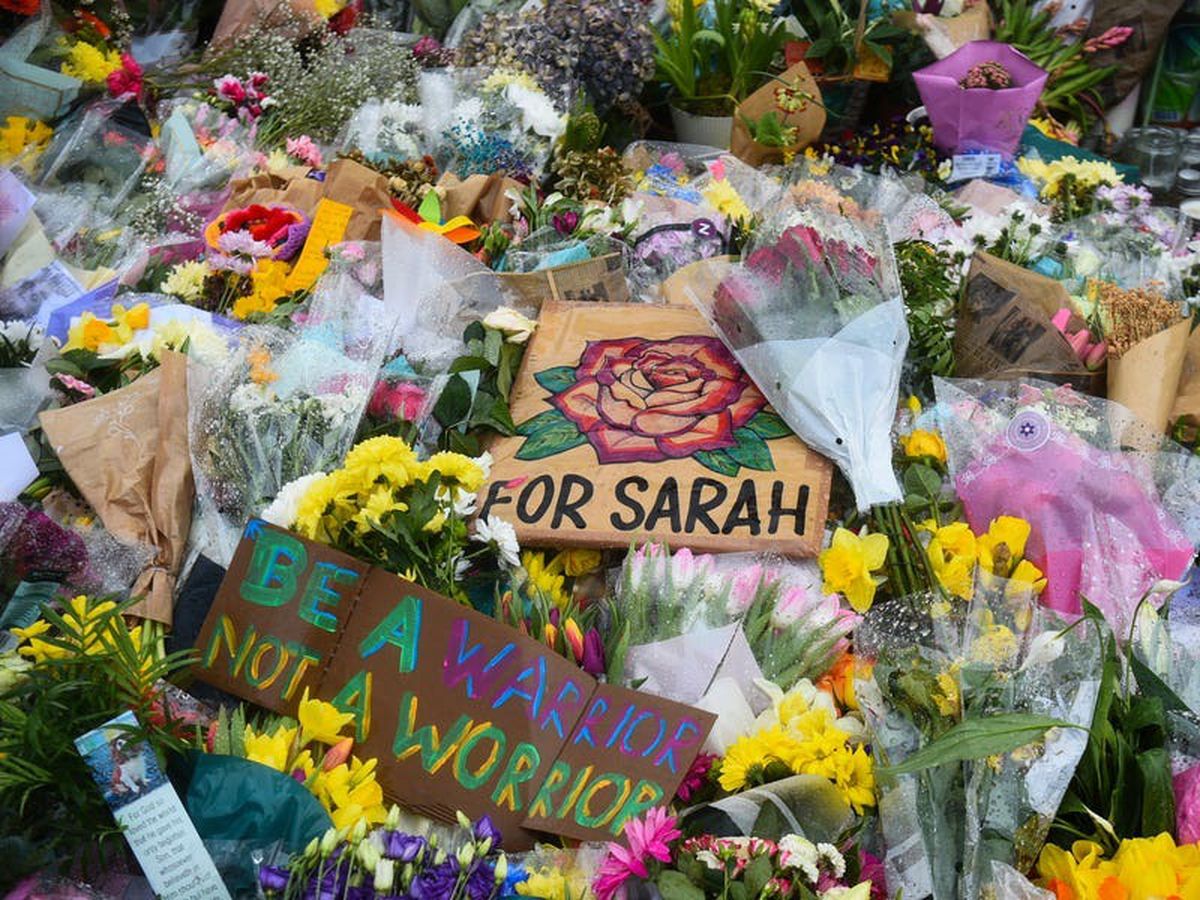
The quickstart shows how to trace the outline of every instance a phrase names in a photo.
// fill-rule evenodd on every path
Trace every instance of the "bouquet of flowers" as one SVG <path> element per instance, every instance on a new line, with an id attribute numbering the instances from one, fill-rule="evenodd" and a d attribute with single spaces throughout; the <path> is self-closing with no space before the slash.
<path id="1" fill-rule="evenodd" d="M 810 182 L 792 189 L 793 201 L 780 206 L 747 249 L 741 266 L 710 295 L 691 297 L 777 411 L 803 440 L 836 462 L 850 480 L 860 509 L 901 498 L 891 463 L 890 428 L 908 336 L 897 271 L 887 231 L 879 217 L 863 209 L 831 185 Z"/>
<path id="2" fill-rule="evenodd" d="M 266 897 L 292 898 L 310 895 L 345 896 L 350 893 L 365 900 L 398 896 L 436 900 L 488 900 L 512 894 L 502 891 L 508 878 L 509 862 L 502 850 L 502 834 L 486 815 L 473 823 L 460 812 L 458 829 L 401 828 L 402 816 L 398 807 L 392 807 L 380 827 L 368 830 L 365 821 L 348 831 L 332 829 L 282 866 L 265 866 L 260 870 L 259 885 Z"/>
<path id="3" fill-rule="evenodd" d="M 1100 687 L 1100 665 L 1087 632 L 1065 630 L 1055 614 L 1038 609 L 1028 583 L 1002 578 L 981 566 L 970 577 L 968 602 L 948 601 L 937 594 L 900 599 L 874 606 L 856 634 L 856 649 L 872 661 L 856 682 L 856 695 L 865 713 L 880 771 L 880 817 L 888 852 L 885 862 L 889 886 L 908 895 L 947 898 L 986 896 L 995 861 L 1027 870 L 1038 852 L 1084 748 Z M 996 558 L 1018 551 L 992 540 Z"/>
<path id="4" fill-rule="evenodd" d="M 832 843 L 814 843 L 800 834 L 790 833 L 776 841 L 755 837 L 718 837 L 708 834 L 685 838 L 675 818 L 659 808 L 625 825 L 624 843 L 612 843 L 592 885 L 599 900 L 625 896 L 660 896 L 666 898 L 757 898 L 869 900 L 874 882 L 866 877 L 856 853 L 848 859 Z M 658 892 L 648 895 L 637 892 L 640 885 L 654 885 Z"/>
<path id="5" fill-rule="evenodd" d="M 935 383 L 951 473 L 968 522 L 977 533 L 1001 514 L 1020 517 L 1033 527 L 1026 555 L 1049 579 L 1041 600 L 1046 606 L 1072 617 L 1081 614 L 1080 595 L 1099 608 L 1118 633 L 1126 633 L 1138 598 L 1157 580 L 1179 578 L 1190 564 L 1197 530 L 1196 499 L 1200 494 L 1200 473 L 1196 458 L 1146 426 L 1122 406 L 1042 383 L 1007 384 L 937 379 Z"/>
<path id="6" fill-rule="evenodd" d="M 47 339 L 43 328 L 35 323 L 18 320 L 0 322 L 0 431 L 23 430 L 30 425 L 38 409 L 47 398 L 49 385 L 44 360 L 53 346 Z"/>
<path id="7" fill-rule="evenodd" d="M 203 522 L 218 556 L 229 560 L 245 521 L 261 512 L 288 484 L 301 477 L 333 468 L 349 448 L 369 395 L 380 354 L 379 346 L 359 348 L 347 343 L 345 331 L 315 323 L 293 334 L 268 326 L 248 326 L 242 333 L 239 347 L 224 364 L 208 369 L 195 364 L 189 367 L 189 429 L 191 454 Z"/>
<path id="8" fill-rule="evenodd" d="M 474 559 L 491 553 L 496 545 L 491 531 L 475 536 L 485 546 L 468 554 L 469 538 L 466 520 L 474 511 L 478 492 L 487 477 L 490 457 L 475 459 L 444 451 L 421 462 L 412 448 L 401 439 L 383 436 L 361 442 L 346 455 L 344 464 L 327 475 L 319 471 L 301 477 L 283 487 L 274 503 L 263 514 L 269 522 L 293 529 L 308 539 L 323 542 L 444 594 L 466 600 L 462 579 Z"/>

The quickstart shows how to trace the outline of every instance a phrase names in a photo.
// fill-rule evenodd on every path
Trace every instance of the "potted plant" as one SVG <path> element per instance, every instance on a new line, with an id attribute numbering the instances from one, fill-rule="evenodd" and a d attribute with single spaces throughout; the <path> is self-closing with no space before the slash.
<path id="1" fill-rule="evenodd" d="M 862 0 L 849 0 L 855 7 L 850 9 L 839 0 L 792 0 L 792 11 L 808 36 L 804 58 L 821 88 L 827 109 L 838 115 L 844 113 L 851 90 L 851 83 L 871 63 L 890 69 L 893 54 L 886 42 L 904 36 L 905 32 L 885 18 L 868 19 Z"/>
<path id="2" fill-rule="evenodd" d="M 655 33 L 657 71 L 660 79 L 671 84 L 671 109 L 677 135 L 681 141 L 725 148 L 729 146 L 734 108 L 765 79 L 786 35 L 783 21 L 773 16 L 764 4 L 746 0 L 713 0 L 696 5 L 692 0 L 682 0 L 674 12 L 668 34 Z M 702 13 L 708 13 L 707 21 L 702 21 Z"/>

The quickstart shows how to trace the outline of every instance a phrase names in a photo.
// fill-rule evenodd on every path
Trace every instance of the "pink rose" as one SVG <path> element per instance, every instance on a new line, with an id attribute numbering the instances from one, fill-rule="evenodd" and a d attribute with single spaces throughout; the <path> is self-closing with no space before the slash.
<path id="1" fill-rule="evenodd" d="M 660 341 L 637 338 L 590 341 L 575 371 L 575 383 L 549 401 L 584 434 L 602 464 L 629 462 L 655 462 L 689 457 L 700 451 L 711 451 L 736 446 L 735 430 L 743 426 L 766 406 L 766 401 L 719 338 L 688 335 Z"/>
<path id="2" fill-rule="evenodd" d="M 397 383 L 379 382 L 368 404 L 368 414 L 374 418 L 380 419 L 414 421 L 420 413 L 425 402 L 426 393 L 419 385 L 401 382 Z"/>

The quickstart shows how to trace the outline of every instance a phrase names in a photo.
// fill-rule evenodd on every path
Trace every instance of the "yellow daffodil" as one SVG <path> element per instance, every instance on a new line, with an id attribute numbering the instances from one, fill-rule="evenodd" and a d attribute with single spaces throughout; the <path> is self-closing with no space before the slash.
<path id="1" fill-rule="evenodd" d="M 957 716 L 960 708 L 960 694 L 956 672 L 956 667 L 952 667 L 950 670 L 938 673 L 935 678 L 936 689 L 932 695 L 934 701 L 939 711 L 943 716 L 952 717 Z"/>
<path id="2" fill-rule="evenodd" d="M 888 537 L 881 534 L 871 534 L 861 537 L 844 528 L 837 528 L 830 547 L 820 553 L 819 562 L 823 576 L 825 593 L 842 593 L 857 612 L 864 613 L 871 607 L 877 587 L 884 579 L 876 577 L 872 574 L 884 566 L 889 545 Z"/>
<path id="3" fill-rule="evenodd" d="M 914 395 L 910 395 L 906 402 L 907 407 L 910 413 L 914 418 L 920 415 L 922 411 L 922 405 L 918 397 Z"/>
<path id="4" fill-rule="evenodd" d="M 1122 840 L 1112 859 L 1104 859 L 1101 845 L 1088 841 L 1076 841 L 1069 851 L 1048 843 L 1042 851 L 1037 864 L 1038 883 L 1052 892 L 1058 900 L 1162 900 L 1194 898 L 1200 895 L 1200 845 L 1177 845 L 1169 833 L 1163 833 L 1154 837 Z"/>
<path id="5" fill-rule="evenodd" d="M 93 313 L 84 311 L 76 323 L 72 324 L 68 330 L 68 341 L 62 350 L 66 351 L 80 349 L 97 352 L 106 345 L 115 343 L 117 338 L 116 334 L 108 322 L 97 318 Z"/>
<path id="6" fill-rule="evenodd" d="M 9 166 L 16 164 L 27 174 L 32 174 L 36 161 L 49 143 L 54 131 L 39 120 L 9 115 L 0 129 L 0 165 Z"/>
<path id="7" fill-rule="evenodd" d="M 560 608 L 564 607 L 570 602 L 565 590 L 565 576 L 562 571 L 561 562 L 557 557 L 547 565 L 544 554 L 526 551 L 521 554 L 521 563 L 528 577 L 527 585 L 530 591 L 540 595 Z"/>
<path id="8" fill-rule="evenodd" d="M 1011 629 L 995 622 L 993 613 L 989 610 L 984 610 L 980 617 L 978 634 L 971 643 L 969 657 L 973 662 L 983 662 L 994 667 L 1003 668 L 1014 662 L 1019 651 L 1019 642 Z"/>
<path id="9" fill-rule="evenodd" d="M 957 522 L 935 529 L 927 550 L 931 567 L 940 584 L 953 595 L 969 600 L 974 594 L 974 577 L 977 554 L 977 540 L 966 523 Z"/>
<path id="10" fill-rule="evenodd" d="M 1026 560 L 1022 560 L 1011 573 L 1009 577 L 1009 583 L 1005 593 L 1013 594 L 1028 590 L 1039 596 L 1046 586 L 1047 582 L 1043 572 L 1033 564 Z"/>
<path id="11" fill-rule="evenodd" d="M 249 726 L 245 727 L 244 742 L 247 759 L 269 767 L 280 772 L 288 772 L 288 765 L 296 736 L 296 729 L 279 728 L 272 734 L 258 734 Z"/>
<path id="12" fill-rule="evenodd" d="M 935 432 L 918 429 L 907 435 L 901 436 L 899 440 L 906 457 L 915 459 L 929 457 L 934 459 L 941 463 L 945 463 L 947 458 L 947 451 L 943 439 Z"/>
<path id="13" fill-rule="evenodd" d="M 301 730 L 301 745 L 306 745 L 312 741 L 330 745 L 338 744 L 342 737 L 341 732 L 354 720 L 353 713 L 342 713 L 331 703 L 309 698 L 309 691 L 307 687 L 299 705 L 297 716 Z"/>

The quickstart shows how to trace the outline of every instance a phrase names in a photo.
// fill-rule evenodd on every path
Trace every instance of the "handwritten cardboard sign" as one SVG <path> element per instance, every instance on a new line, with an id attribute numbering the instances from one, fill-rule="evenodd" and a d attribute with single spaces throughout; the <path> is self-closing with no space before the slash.
<path id="1" fill-rule="evenodd" d="M 490 618 L 413 583 L 256 520 L 249 525 L 198 639 L 201 679 L 274 711 L 294 715 L 304 689 L 356 715 L 356 755 L 379 758 L 378 780 L 389 797 L 422 814 L 452 822 L 458 809 L 475 818 L 488 813 L 503 831 L 507 848 L 530 846 L 537 830 L 589 840 L 613 839 L 627 820 L 671 799 L 715 722 L 711 714 L 647 694 L 600 683 L 543 645 Z"/>
<path id="2" fill-rule="evenodd" d="M 546 301 L 512 392 L 512 414 L 518 433 L 489 447 L 495 462 L 480 514 L 495 513 L 513 522 L 522 543 L 627 548 L 631 541 L 653 538 L 703 551 L 773 550 L 792 555 L 814 555 L 819 549 L 828 502 L 832 466 L 793 434 L 696 310 L 684 307 Z"/>

